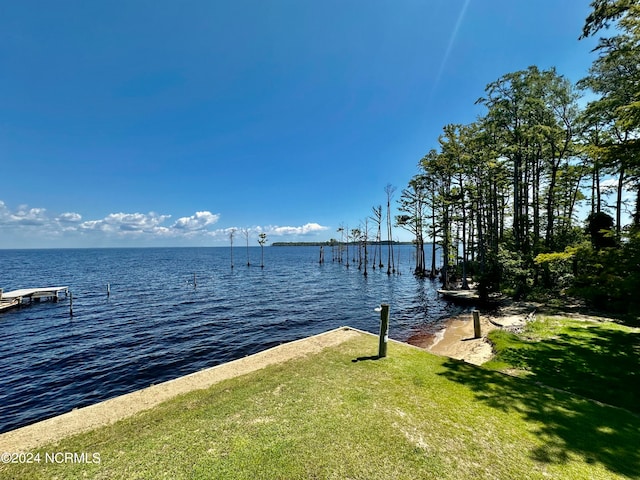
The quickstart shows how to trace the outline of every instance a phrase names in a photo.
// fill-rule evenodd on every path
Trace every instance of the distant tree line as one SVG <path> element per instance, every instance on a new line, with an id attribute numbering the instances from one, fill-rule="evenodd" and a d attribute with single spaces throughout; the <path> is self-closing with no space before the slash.
<path id="1" fill-rule="evenodd" d="M 320 242 L 312 241 L 306 242 L 302 241 L 290 242 L 272 242 L 271 246 L 281 247 L 286 246 L 312 246 L 310 247 L 329 246 L 346 245 L 346 242 L 341 242 L 335 239 L 331 239 L 327 241 L 318 241 Z M 386 245 L 390 243 L 394 245 L 413 245 L 415 242 L 408 242 L 394 241 L 390 242 L 386 241 L 373 241 L 369 240 L 367 245 Z M 351 241 L 350 244 L 353 245 L 357 245 L 358 241 Z"/>

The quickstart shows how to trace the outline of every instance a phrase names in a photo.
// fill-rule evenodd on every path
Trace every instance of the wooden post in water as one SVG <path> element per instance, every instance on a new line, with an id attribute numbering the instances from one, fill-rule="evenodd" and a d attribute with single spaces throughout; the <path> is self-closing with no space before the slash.
<path id="1" fill-rule="evenodd" d="M 110 283 L 107 283 L 107 297 L 110 297 Z"/>
<path id="2" fill-rule="evenodd" d="M 480 338 L 481 336 L 480 316 L 478 310 L 473 310 L 472 315 L 473 313 L 474 333 L 474 338 Z"/>
<path id="3" fill-rule="evenodd" d="M 73 294 L 70 290 L 69 295 L 70 300 L 69 307 L 70 316 L 73 316 Z"/>
<path id="4" fill-rule="evenodd" d="M 194 272 L 193 276 L 193 280 L 194 290 L 197 286 L 196 277 L 196 273 Z"/>

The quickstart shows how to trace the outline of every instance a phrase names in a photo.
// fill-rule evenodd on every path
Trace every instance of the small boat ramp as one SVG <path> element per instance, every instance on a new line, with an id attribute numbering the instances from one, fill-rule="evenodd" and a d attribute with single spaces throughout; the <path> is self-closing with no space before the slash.
<path id="1" fill-rule="evenodd" d="M 53 300 L 51 301 L 57 302 L 63 293 L 65 297 L 69 294 L 69 286 L 60 286 L 58 287 L 52 287 L 32 288 L 20 289 L 8 292 L 4 292 L 0 288 L 0 311 L 20 306 L 24 304 L 29 304 L 34 301 L 38 302 L 44 299 Z"/>

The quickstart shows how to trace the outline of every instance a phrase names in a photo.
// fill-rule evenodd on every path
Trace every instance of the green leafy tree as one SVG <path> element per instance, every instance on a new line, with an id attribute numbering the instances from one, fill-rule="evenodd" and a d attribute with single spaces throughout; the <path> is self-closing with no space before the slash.
<path id="1" fill-rule="evenodd" d="M 437 240 L 442 249 L 442 265 L 440 273 L 443 286 L 449 289 L 452 275 L 452 252 L 454 248 L 452 240 L 452 217 L 454 200 L 454 194 L 452 186 L 454 167 L 441 152 L 431 152 L 421 160 L 421 165 L 432 186 L 432 206 L 437 222 L 438 233 Z"/>
<path id="2" fill-rule="evenodd" d="M 435 164 L 439 153 L 433 148 L 422 158 L 419 164 L 422 180 L 424 182 L 425 206 L 427 210 L 426 216 L 430 217 L 430 224 L 427 230 L 431 238 L 431 264 L 429 272 L 429 277 L 433 279 L 437 276 L 436 255 L 436 248 L 439 230 L 439 226 L 437 210 L 436 206 L 437 202 L 437 192 L 438 178 L 435 174 Z"/>
<path id="3" fill-rule="evenodd" d="M 265 245 L 267 241 L 267 237 L 266 233 L 262 232 L 258 235 L 258 242 L 261 248 L 261 268 L 264 268 L 264 245 Z"/>
<path id="4" fill-rule="evenodd" d="M 424 245 L 424 220 L 426 193 L 426 177 L 423 175 L 416 175 L 410 180 L 407 188 L 403 189 L 399 202 L 399 210 L 401 214 L 396 216 L 396 224 L 413 234 L 416 251 L 415 255 L 416 263 L 414 270 L 414 274 L 418 276 L 426 276 L 426 263 Z"/>
<path id="5" fill-rule="evenodd" d="M 606 133 L 604 141 L 599 142 L 595 151 L 611 173 L 617 176 L 616 199 L 616 233 L 620 236 L 622 229 L 622 203 L 623 189 L 628 186 L 636 191 L 636 203 L 633 216 L 633 226 L 640 229 L 640 87 L 640 3 L 636 0 L 597 0 L 592 3 L 593 11 L 586 20 L 582 37 L 593 35 L 602 28 L 612 23 L 617 27 L 613 36 L 600 38 L 596 50 L 598 54 L 589 71 L 589 75 L 578 83 L 581 88 L 588 89 L 597 94 L 598 98 L 587 105 L 587 114 L 592 124 L 597 122 Z"/>

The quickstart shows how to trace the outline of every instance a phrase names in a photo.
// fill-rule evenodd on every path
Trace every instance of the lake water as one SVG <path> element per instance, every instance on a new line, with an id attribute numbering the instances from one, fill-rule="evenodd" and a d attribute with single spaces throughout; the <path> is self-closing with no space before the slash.
<path id="1" fill-rule="evenodd" d="M 443 319 L 459 312 L 454 306 L 437 298 L 438 282 L 415 278 L 411 273 L 414 260 L 412 246 L 400 246 L 400 275 L 386 275 L 386 269 L 369 269 L 367 278 L 356 267 L 332 262 L 330 248 L 325 246 L 325 264 L 318 264 L 319 247 L 264 247 L 265 269 L 260 268 L 260 247 L 249 248 L 251 267 L 247 267 L 246 247 L 233 248 L 235 268 L 230 268 L 230 248 L 69 249 L 55 250 L 0 250 L 0 286 L 6 292 L 14 289 L 66 285 L 73 293 L 73 317 L 69 313 L 69 299 L 41 303 L 0 313 L 2 344 L 0 351 L 0 433 L 81 407 L 267 349 L 273 346 L 346 325 L 377 333 L 380 315 L 373 310 L 381 303 L 391 304 L 390 338 L 404 341 L 416 331 L 437 330 Z"/>

